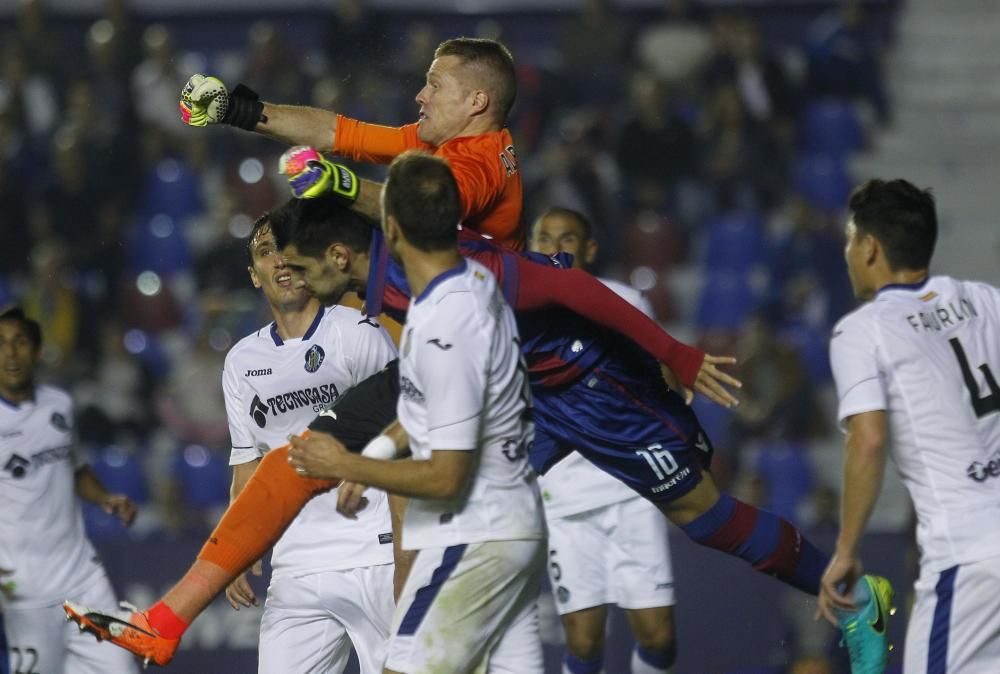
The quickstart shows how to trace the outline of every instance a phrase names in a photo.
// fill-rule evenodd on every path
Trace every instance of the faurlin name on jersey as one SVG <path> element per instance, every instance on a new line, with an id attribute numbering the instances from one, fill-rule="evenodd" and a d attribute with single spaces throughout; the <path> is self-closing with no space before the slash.
<path id="1" fill-rule="evenodd" d="M 956 325 L 972 318 L 978 318 L 979 314 L 972 302 L 963 297 L 958 299 L 957 304 L 953 302 L 948 302 L 947 306 L 939 306 L 930 311 L 907 315 L 905 319 L 915 332 L 928 331 L 940 332 L 942 329 Z"/>
<path id="2" fill-rule="evenodd" d="M 339 391 L 336 385 L 332 383 L 279 394 L 262 401 L 259 395 L 255 395 L 250 405 L 249 414 L 254 420 L 258 427 L 262 428 L 266 426 L 269 412 L 272 417 L 305 407 L 311 407 L 314 412 L 318 413 L 323 411 L 339 397 Z"/>

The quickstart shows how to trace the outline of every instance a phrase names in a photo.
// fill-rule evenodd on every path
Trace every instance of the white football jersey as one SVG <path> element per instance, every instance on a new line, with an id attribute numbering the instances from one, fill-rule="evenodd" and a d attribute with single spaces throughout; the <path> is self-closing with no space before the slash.
<path id="1" fill-rule="evenodd" d="M 539 478 L 546 514 L 551 518 L 565 517 L 630 499 L 643 498 L 619 480 L 598 468 L 577 452 L 572 452 L 549 469 L 547 473 Z M 641 292 L 630 286 L 613 280 L 601 279 L 603 283 L 625 300 L 652 318 L 653 314 L 651 305 Z"/>
<path id="2" fill-rule="evenodd" d="M 924 283 L 910 286 L 888 285 L 874 299 L 840 320 L 831 337 L 831 361 L 839 397 L 839 419 L 842 425 L 854 414 L 879 410 L 887 411 L 891 440 L 891 455 L 913 500 L 918 519 L 917 538 L 924 564 L 935 571 L 1000 555 L 1000 537 L 994 532 L 1000 513 L 1000 290 L 984 284 L 935 275 Z"/>
<path id="3" fill-rule="evenodd" d="M 478 263 L 466 260 L 457 268 L 438 276 L 410 305 L 401 345 L 399 419 L 408 434 L 414 460 L 429 460 L 433 450 L 463 450 L 480 452 L 469 490 L 457 500 L 411 499 L 404 517 L 403 546 L 409 550 L 489 541 L 543 538 L 545 530 L 537 480 L 527 461 L 527 447 L 534 435 L 530 418 L 530 393 L 514 315 L 502 297 L 490 272 Z"/>
<path id="4" fill-rule="evenodd" d="M 287 444 L 287 435 L 301 433 L 316 416 L 331 405 L 343 392 L 383 368 L 397 353 L 386 330 L 353 308 L 335 306 L 322 308 L 302 338 L 282 340 L 273 323 L 242 339 L 227 354 L 223 375 L 223 386 L 232 446 L 230 465 L 239 465 L 261 457 L 269 450 Z M 370 503 L 352 521 L 336 512 L 336 490 L 319 495 L 308 502 L 276 544 L 272 556 L 273 576 L 302 575 L 319 571 L 348 569 L 392 562 L 391 528 L 386 493 L 371 488 L 366 493 Z"/>
<path id="5" fill-rule="evenodd" d="M 80 505 L 75 488 L 75 471 L 84 464 L 78 459 L 73 430 L 73 406 L 70 396 L 62 390 L 47 386 L 38 386 L 33 400 L 15 404 L 0 397 L 0 568 L 13 570 L 13 575 L 0 578 L 0 582 L 15 582 L 15 594 L 10 604 L 23 609 L 55 605 L 79 593 L 103 570 L 94 550 L 85 534 Z"/>

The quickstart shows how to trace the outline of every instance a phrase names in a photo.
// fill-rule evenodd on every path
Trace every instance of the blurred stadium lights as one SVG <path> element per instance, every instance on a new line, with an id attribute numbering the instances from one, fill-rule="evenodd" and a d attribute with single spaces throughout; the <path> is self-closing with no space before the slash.
<path id="1" fill-rule="evenodd" d="M 149 229 L 153 236 L 159 238 L 167 238 L 172 235 L 174 228 L 174 221 L 170 216 L 162 213 L 158 213 L 151 218 L 149 222 Z"/>
<path id="2" fill-rule="evenodd" d="M 210 458 L 209 452 L 206 448 L 200 445 L 193 444 L 187 446 L 183 451 L 183 460 L 190 466 L 198 468 L 208 465 Z"/>
<path id="3" fill-rule="evenodd" d="M 238 172 L 241 180 L 248 184 L 256 184 L 264 177 L 264 169 L 263 165 L 259 159 L 252 157 L 244 159 L 240 164 Z"/>
<path id="4" fill-rule="evenodd" d="M 167 183 L 171 183 L 176 181 L 180 178 L 181 170 L 179 163 L 174 158 L 166 158 L 157 163 L 156 170 L 157 178 L 161 181 Z"/>
<path id="5" fill-rule="evenodd" d="M 144 331 L 137 329 L 130 329 L 123 335 L 123 345 L 127 352 L 133 355 L 137 355 L 145 351 L 148 345 L 148 340 Z"/>
<path id="6" fill-rule="evenodd" d="M 227 226 L 230 235 L 238 239 L 244 239 L 249 236 L 253 226 L 253 221 L 250 216 L 244 213 L 236 213 L 230 219 Z"/>
<path id="7" fill-rule="evenodd" d="M 643 292 L 647 292 L 656 286 L 657 280 L 657 272 L 648 266 L 639 266 L 632 270 L 629 277 L 629 282 L 631 286 Z"/>
<path id="8" fill-rule="evenodd" d="M 139 292 L 146 296 L 154 296 L 158 294 L 163 286 L 159 275 L 152 271 L 147 270 L 140 273 L 137 278 L 136 285 Z"/>
<path id="9" fill-rule="evenodd" d="M 233 338 L 230 332 L 223 328 L 214 328 L 209 332 L 208 339 L 210 347 L 218 352 L 227 352 L 233 343 Z"/>

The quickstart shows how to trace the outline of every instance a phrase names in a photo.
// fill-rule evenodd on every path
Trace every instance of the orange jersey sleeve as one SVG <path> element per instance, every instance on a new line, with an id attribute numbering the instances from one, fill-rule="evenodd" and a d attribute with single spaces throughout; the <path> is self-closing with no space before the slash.
<path id="1" fill-rule="evenodd" d="M 362 122 L 342 115 L 337 115 L 336 128 L 333 146 L 334 153 L 357 161 L 386 164 L 405 151 L 411 149 L 420 149 L 431 151 L 434 147 L 420 141 L 417 135 L 417 123 L 411 124 L 400 127 L 392 127 Z"/>
<path id="2" fill-rule="evenodd" d="M 508 248 L 522 251 L 525 241 L 525 234 L 522 222 L 522 184 L 510 133 L 505 130 L 475 136 L 454 138 L 440 146 L 434 153 L 448 161 L 457 182 L 461 200 L 464 226 L 495 239 Z"/>

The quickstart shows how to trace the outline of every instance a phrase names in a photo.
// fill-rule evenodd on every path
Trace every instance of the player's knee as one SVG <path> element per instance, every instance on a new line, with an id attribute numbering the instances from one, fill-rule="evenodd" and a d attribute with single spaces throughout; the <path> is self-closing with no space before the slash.
<path id="1" fill-rule="evenodd" d="M 575 658 L 582 660 L 591 660 L 601 656 L 604 649 L 604 637 L 603 630 L 595 632 L 591 630 L 582 628 L 579 626 L 575 629 L 567 625 L 566 633 L 567 649 Z"/>
<path id="2" fill-rule="evenodd" d="M 671 655 L 671 660 L 676 647 L 674 626 L 672 611 L 669 607 L 665 610 L 661 609 L 653 616 L 647 616 L 651 619 L 633 621 L 633 630 L 636 643 L 645 650 L 651 652 Z"/>
<path id="3" fill-rule="evenodd" d="M 675 650 L 675 637 L 672 625 L 657 625 L 655 626 L 650 626 L 640 632 L 638 630 L 635 635 L 635 640 L 644 650 L 656 653 L 667 654 L 673 654 Z"/>

